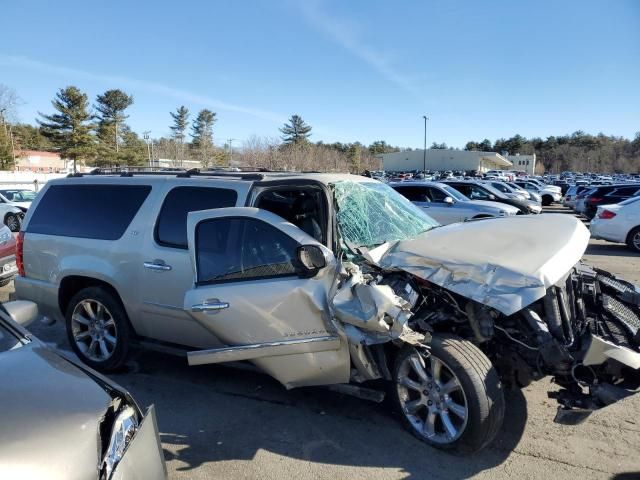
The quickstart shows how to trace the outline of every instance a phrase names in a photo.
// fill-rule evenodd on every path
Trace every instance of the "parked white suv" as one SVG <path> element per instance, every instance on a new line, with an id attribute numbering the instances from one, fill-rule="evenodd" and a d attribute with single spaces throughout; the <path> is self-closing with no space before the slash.
<path id="1" fill-rule="evenodd" d="M 640 385 L 640 299 L 632 285 L 578 263 L 588 243 L 589 232 L 578 219 L 565 215 L 522 215 L 441 226 L 389 186 L 369 178 L 338 174 L 177 172 L 157 174 L 86 175 L 48 182 L 28 212 L 18 241 L 16 291 L 19 298 L 35 300 L 43 313 L 65 322 L 69 341 L 76 354 L 88 365 L 107 371 L 123 364 L 134 344 L 184 354 L 191 365 L 248 360 L 289 388 L 312 385 L 340 385 L 343 391 L 362 396 L 370 380 L 383 380 L 405 425 L 418 439 L 435 446 L 469 453 L 488 445 L 498 432 L 504 416 L 504 387 L 518 388 L 549 374 L 563 387 L 559 396 L 563 411 L 596 409 L 630 393 Z"/>

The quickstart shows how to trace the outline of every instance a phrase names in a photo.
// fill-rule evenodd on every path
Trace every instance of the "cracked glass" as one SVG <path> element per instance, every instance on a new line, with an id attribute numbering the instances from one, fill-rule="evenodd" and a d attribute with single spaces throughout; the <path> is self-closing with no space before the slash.
<path id="1" fill-rule="evenodd" d="M 343 240 L 350 249 L 361 247 L 371 248 L 384 243 L 409 239 L 440 225 L 434 220 L 400 194 L 387 185 L 380 182 L 364 182 L 342 181 L 332 184 L 337 211 L 337 221 L 339 230 Z"/>

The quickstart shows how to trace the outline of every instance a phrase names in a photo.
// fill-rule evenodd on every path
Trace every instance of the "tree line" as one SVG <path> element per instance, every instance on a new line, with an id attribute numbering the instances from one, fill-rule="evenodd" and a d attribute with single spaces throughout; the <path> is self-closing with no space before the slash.
<path id="1" fill-rule="evenodd" d="M 0 84 L 0 169 L 12 168 L 16 151 L 23 149 L 53 151 L 70 160 L 89 166 L 103 167 L 148 165 L 150 160 L 171 159 L 175 166 L 183 166 L 184 160 L 196 160 L 204 167 L 237 165 L 275 170 L 349 171 L 354 173 L 381 168 L 379 154 L 412 149 L 390 145 L 382 139 L 371 144 L 312 141 L 312 127 L 298 114 L 293 114 L 279 130 L 281 136 L 271 137 L 251 136 L 234 151 L 230 141 L 221 146 L 214 145 L 214 127 L 218 120 L 216 112 L 201 108 L 192 120 L 190 109 L 183 105 L 170 112 L 170 136 L 152 139 L 147 131 L 142 138 L 127 125 L 128 110 L 134 102 L 134 97 L 119 89 L 111 89 L 99 94 L 91 105 L 87 95 L 75 86 L 60 88 L 52 102 L 53 113 L 40 113 L 35 125 L 15 122 L 19 99 L 15 91 Z M 464 149 L 513 154 L 536 154 L 546 171 L 640 172 L 640 131 L 633 140 L 601 134 L 593 135 L 578 131 L 570 135 L 528 139 L 519 135 L 506 139 L 469 141 Z M 432 142 L 431 149 L 449 149 L 446 143 Z"/>

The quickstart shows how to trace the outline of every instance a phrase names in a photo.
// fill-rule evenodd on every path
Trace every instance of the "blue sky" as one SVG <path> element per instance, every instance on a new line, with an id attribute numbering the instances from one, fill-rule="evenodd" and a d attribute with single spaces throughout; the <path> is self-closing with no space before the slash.
<path id="1" fill-rule="evenodd" d="M 462 148 L 467 140 L 495 139 L 516 134 L 545 137 L 580 130 L 632 137 L 640 128 L 640 0 L 495 1 L 279 0 L 182 1 L 22 1 L 3 4 L 3 26 L 0 45 L 0 82 L 15 89 L 24 101 L 19 111 L 20 121 L 33 122 L 38 111 L 51 113 L 50 101 L 59 87 L 74 84 L 93 97 L 109 88 L 121 88 L 135 97 L 128 122 L 137 131 L 151 130 L 154 137 L 169 135 L 170 111 L 184 103 L 193 113 L 204 107 L 217 111 L 216 143 L 234 137 L 236 145 L 252 135 L 275 137 L 286 118 L 296 112 L 314 127 L 312 140 L 370 142 L 381 139 L 398 146 L 422 147 L 424 113 L 430 117 L 427 139 Z"/>

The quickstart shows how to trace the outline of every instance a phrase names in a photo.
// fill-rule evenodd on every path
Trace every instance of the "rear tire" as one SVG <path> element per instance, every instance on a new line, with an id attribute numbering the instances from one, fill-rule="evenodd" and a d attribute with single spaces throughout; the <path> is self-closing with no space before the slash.
<path id="1" fill-rule="evenodd" d="M 83 289 L 73 296 L 67 308 L 66 316 L 66 329 L 69 342 L 74 351 L 82 361 L 94 369 L 105 372 L 112 371 L 122 366 L 127 359 L 131 334 L 128 317 L 119 299 L 106 289 L 99 287 L 90 287 Z"/>
<path id="2" fill-rule="evenodd" d="M 629 248 L 633 251 L 640 253 L 640 225 L 631 230 L 628 235 L 627 240 L 627 244 Z"/>
<path id="3" fill-rule="evenodd" d="M 9 213 L 5 216 L 5 222 L 4 220 L 5 225 L 9 228 L 11 232 L 19 232 L 21 227 L 21 224 L 20 219 L 17 214 Z"/>
<path id="4" fill-rule="evenodd" d="M 406 346 L 398 353 L 393 370 L 393 385 L 391 399 L 405 426 L 415 437 L 434 447 L 462 454 L 468 454 L 484 449 L 495 437 L 503 422 L 505 406 L 502 386 L 497 372 L 487 357 L 473 343 L 451 335 L 434 335 L 431 344 L 431 355 L 427 356 L 414 347 Z M 423 374 L 417 372 L 422 364 Z"/>

